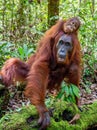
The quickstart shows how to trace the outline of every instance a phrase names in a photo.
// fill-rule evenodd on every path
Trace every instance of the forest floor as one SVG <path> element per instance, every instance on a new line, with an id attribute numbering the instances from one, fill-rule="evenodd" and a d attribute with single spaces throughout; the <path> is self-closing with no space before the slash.
<path id="1" fill-rule="evenodd" d="M 97 84 L 95 83 L 91 85 L 88 89 L 87 91 L 86 89 L 81 87 L 80 90 L 80 96 L 81 94 L 80 101 L 81 105 L 90 104 L 94 102 L 95 101 L 97 101 Z"/>
<path id="2" fill-rule="evenodd" d="M 22 106 L 30 104 L 30 101 L 26 98 L 25 97 L 23 93 L 21 93 L 23 92 L 19 90 L 18 91 L 16 87 L 9 87 L 10 94 L 11 94 L 9 102 L 7 108 L 7 113 L 9 111 L 13 111 L 22 107 Z M 81 106 L 84 105 L 90 104 L 97 100 L 97 84 L 95 83 L 93 83 L 88 89 L 81 87 L 80 88 L 80 102 Z"/>

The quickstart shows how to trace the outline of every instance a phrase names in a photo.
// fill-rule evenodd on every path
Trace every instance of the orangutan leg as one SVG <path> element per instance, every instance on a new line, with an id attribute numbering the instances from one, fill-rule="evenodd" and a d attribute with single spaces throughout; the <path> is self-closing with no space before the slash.
<path id="1" fill-rule="evenodd" d="M 23 62 L 20 60 L 16 58 L 12 58 L 8 60 L 7 60 L 2 68 L 0 72 L 0 77 L 1 83 L 2 83 L 6 86 L 8 86 L 12 84 L 17 81 L 25 81 L 28 73 L 29 69 L 28 65 L 24 62 Z"/>

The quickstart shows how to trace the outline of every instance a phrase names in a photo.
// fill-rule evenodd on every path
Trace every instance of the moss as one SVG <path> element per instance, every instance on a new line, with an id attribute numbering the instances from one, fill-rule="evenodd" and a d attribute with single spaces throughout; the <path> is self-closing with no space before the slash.
<path id="1" fill-rule="evenodd" d="M 30 130 L 30 126 L 27 122 L 26 120 L 29 116 L 34 115 L 32 116 L 36 115 L 36 111 L 34 107 L 30 105 L 30 106 L 25 108 L 25 107 L 19 110 L 18 112 L 6 114 L 0 121 L 0 130 L 18 130 L 16 129 L 21 128 L 22 129 L 23 127 L 23 130 Z"/>
<path id="2" fill-rule="evenodd" d="M 65 119 L 67 115 L 64 113 L 66 113 L 70 114 L 68 116 L 68 119 L 70 115 L 72 117 L 77 113 L 79 113 L 79 110 L 75 104 L 71 103 L 69 103 L 59 100 L 59 101 L 54 103 L 54 106 L 51 107 L 54 107 L 54 112 L 53 117 L 55 118 L 59 118 L 59 120 L 62 120 L 63 119 L 64 121 L 63 116 L 65 116 Z"/>
<path id="3" fill-rule="evenodd" d="M 78 130 L 85 130 L 89 127 L 95 124 L 97 124 L 97 102 L 94 103 L 90 105 L 83 107 L 83 111 L 81 113 L 74 104 L 72 105 L 62 101 L 61 101 L 54 103 L 55 107 L 54 105 L 53 117 L 51 117 L 51 123 L 47 130 Z M 31 106 L 25 107 L 24 107 L 16 112 L 10 113 L 5 115 L 0 121 L 0 130 L 19 130 L 17 129 L 24 130 L 36 130 L 38 129 L 37 124 L 37 120 L 38 118 L 36 110 L 33 106 L 29 105 Z M 80 115 L 80 119 L 77 120 L 75 124 L 69 124 L 69 122 L 65 120 L 62 119 L 62 112 L 67 109 L 73 113 L 74 116 L 77 113 L 81 114 Z M 30 116 L 32 115 L 34 117 L 32 122 L 31 123 L 27 123 L 26 119 Z M 56 122 L 56 118 L 58 118 L 58 119 Z M 37 125 L 36 126 L 36 127 L 33 126 Z"/>
<path id="4" fill-rule="evenodd" d="M 77 123 L 79 126 L 81 124 L 82 129 L 84 129 L 88 128 L 88 127 L 93 125 L 96 124 L 97 124 L 97 102 L 96 102 L 92 104 L 87 106 L 87 108 L 85 108 L 85 110 L 81 113 L 81 117 L 79 121 Z"/>

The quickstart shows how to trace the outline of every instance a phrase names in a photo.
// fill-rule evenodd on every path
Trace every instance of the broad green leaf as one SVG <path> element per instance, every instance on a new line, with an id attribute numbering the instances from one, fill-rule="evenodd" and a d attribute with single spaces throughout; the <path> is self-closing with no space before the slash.
<path id="1" fill-rule="evenodd" d="M 69 86 L 69 91 L 70 95 L 74 95 L 71 84 Z"/>
<path id="2" fill-rule="evenodd" d="M 60 91 L 59 94 L 58 93 L 57 98 L 61 99 L 63 95 L 62 91 L 61 93 Z"/>
<path id="3" fill-rule="evenodd" d="M 67 96 L 69 96 L 69 87 L 68 86 L 64 86 L 64 90 L 65 90 Z"/>
<path id="4" fill-rule="evenodd" d="M 79 96 L 80 91 L 78 87 L 72 84 L 72 88 L 73 92 L 76 97 L 80 97 Z"/>

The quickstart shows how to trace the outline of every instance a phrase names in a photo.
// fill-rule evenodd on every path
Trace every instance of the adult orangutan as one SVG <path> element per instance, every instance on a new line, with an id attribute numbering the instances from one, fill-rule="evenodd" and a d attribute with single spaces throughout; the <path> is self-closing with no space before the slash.
<path id="1" fill-rule="evenodd" d="M 38 48 L 35 54 L 31 56 L 27 62 L 24 62 L 18 59 L 14 58 L 9 59 L 5 64 L 1 70 L 1 76 L 0 76 L 3 83 L 7 86 L 13 83 L 18 80 L 21 81 L 26 81 L 27 85 L 25 91 L 25 95 L 30 99 L 31 103 L 35 105 L 37 109 L 39 114 L 39 118 L 38 123 L 41 125 L 40 130 L 45 129 L 50 123 L 50 118 L 48 110 L 45 105 L 45 99 L 46 89 L 52 90 L 53 88 L 59 89 L 60 86 L 64 78 L 68 79 L 68 83 L 72 83 L 78 86 L 79 86 L 80 75 L 81 69 L 81 51 L 80 44 L 78 38 L 78 34 L 77 32 L 80 26 L 80 22 L 78 18 L 75 17 L 67 20 L 60 20 L 44 34 L 43 38 L 40 40 Z M 78 100 L 76 100 L 76 101 L 78 105 Z"/>

